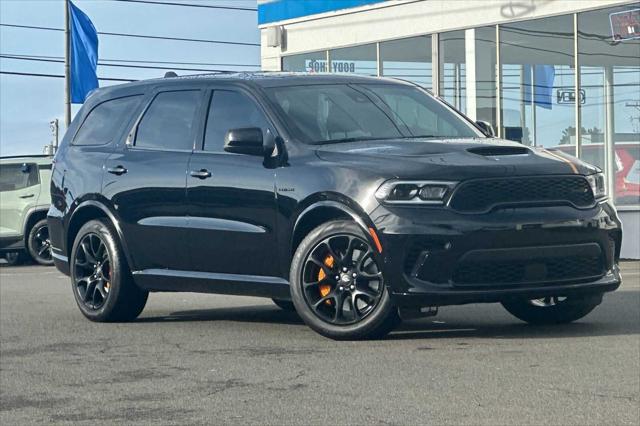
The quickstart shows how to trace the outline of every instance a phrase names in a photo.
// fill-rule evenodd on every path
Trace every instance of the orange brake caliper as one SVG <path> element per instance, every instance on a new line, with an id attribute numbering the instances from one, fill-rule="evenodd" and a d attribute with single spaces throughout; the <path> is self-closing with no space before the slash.
<path id="1" fill-rule="evenodd" d="M 331 289 L 331 284 L 319 284 L 319 290 L 322 297 L 326 296 L 330 293 Z M 332 268 L 334 264 L 334 258 L 329 254 L 324 260 L 324 265 L 330 268 Z M 317 277 L 319 282 L 326 278 L 326 274 L 321 267 Z M 325 302 L 329 304 L 332 302 L 329 300 Z"/>

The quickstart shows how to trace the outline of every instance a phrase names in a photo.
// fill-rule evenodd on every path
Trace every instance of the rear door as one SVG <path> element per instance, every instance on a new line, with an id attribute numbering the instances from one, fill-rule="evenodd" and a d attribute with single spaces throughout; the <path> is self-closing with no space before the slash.
<path id="1" fill-rule="evenodd" d="M 198 87 L 186 87 L 182 85 L 175 89 L 164 89 L 154 92 L 144 111 L 133 128 L 125 144 L 114 152 L 107 161 L 103 192 L 107 196 L 118 213 L 128 249 L 134 263 L 131 267 L 136 270 L 157 269 L 188 270 L 191 266 L 187 252 L 188 228 L 186 189 L 186 171 L 193 148 L 197 118 L 204 92 Z"/>
<path id="2" fill-rule="evenodd" d="M 224 152 L 224 138 L 229 129 L 260 127 L 264 136 L 269 132 L 275 135 L 274 128 L 270 123 L 261 107 L 249 93 L 238 88 L 220 87 L 208 92 L 206 117 L 203 142 L 191 157 L 187 179 L 189 212 L 191 218 L 190 253 L 194 270 L 204 272 L 261 276 L 278 276 L 276 241 L 276 203 L 274 193 L 275 170 L 264 165 L 264 157 Z M 206 174 L 198 176 L 202 171 Z"/>
<path id="3" fill-rule="evenodd" d="M 34 163 L 19 163 L 0 164 L 0 235 L 3 237 L 17 237 L 22 235 L 24 230 L 24 222 L 27 211 L 37 202 L 40 190 L 38 166 Z"/>

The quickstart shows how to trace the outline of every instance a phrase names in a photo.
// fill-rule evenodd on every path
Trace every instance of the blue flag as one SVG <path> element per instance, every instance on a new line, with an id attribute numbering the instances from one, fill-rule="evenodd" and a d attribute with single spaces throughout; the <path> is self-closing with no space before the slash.
<path id="1" fill-rule="evenodd" d="M 532 92 L 535 93 L 533 104 L 547 109 L 552 109 L 553 101 L 553 93 L 555 74 L 555 67 L 552 65 L 524 65 L 524 73 L 523 77 L 524 83 L 524 103 L 532 103 Z M 534 76 L 533 83 L 531 75 L 533 67 Z"/>
<path id="2" fill-rule="evenodd" d="M 98 60 L 98 38 L 96 30 L 88 16 L 84 13 L 71 2 L 69 2 L 70 12 L 70 46 L 71 100 L 72 103 L 83 103 L 90 91 L 99 87 L 96 73 Z"/>

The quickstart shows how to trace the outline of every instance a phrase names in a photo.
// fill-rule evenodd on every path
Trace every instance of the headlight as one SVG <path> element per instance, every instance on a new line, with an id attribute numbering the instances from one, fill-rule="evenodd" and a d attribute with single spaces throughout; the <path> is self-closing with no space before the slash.
<path id="1" fill-rule="evenodd" d="M 392 180 L 384 183 L 376 192 L 375 196 L 379 201 L 392 204 L 444 204 L 450 194 L 455 186 L 457 182 L 429 181 L 396 181 Z"/>
<path id="2" fill-rule="evenodd" d="M 598 173 L 591 175 L 586 177 L 586 178 L 590 185 L 593 194 L 595 199 L 599 201 L 604 199 L 607 197 L 606 192 L 605 178 L 603 173 Z"/>

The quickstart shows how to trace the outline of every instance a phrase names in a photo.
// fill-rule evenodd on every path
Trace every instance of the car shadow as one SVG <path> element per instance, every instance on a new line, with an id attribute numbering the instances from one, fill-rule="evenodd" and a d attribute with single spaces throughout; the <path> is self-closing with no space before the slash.
<path id="1" fill-rule="evenodd" d="M 519 339 L 524 338 L 560 338 L 596 336 L 640 335 L 640 290 L 624 290 L 606 295 L 603 304 L 596 308 L 591 314 L 575 323 L 543 326 L 537 326 L 526 324 L 511 316 L 495 305 L 472 305 L 450 309 L 443 308 L 443 315 L 429 318 L 404 322 L 385 339 L 391 340 L 477 338 Z M 262 305 L 178 311 L 165 315 L 138 318 L 137 322 L 181 322 L 226 321 L 304 326 L 303 322 L 296 313 L 282 310 L 274 306 Z"/>
<path id="2" fill-rule="evenodd" d="M 172 312 L 168 315 L 161 316 L 143 317 L 137 319 L 136 322 L 190 322 L 213 321 L 229 321 L 253 323 L 290 324 L 305 325 L 297 313 L 283 310 L 275 306 L 259 305 L 227 308 L 219 308 L 192 310 Z"/>
<path id="3" fill-rule="evenodd" d="M 550 325 L 533 325 L 525 323 L 509 315 L 506 311 L 493 309 L 479 305 L 457 307 L 441 316 L 405 322 L 386 338 L 393 340 L 400 339 L 485 338 L 513 339 L 530 338 L 560 338 L 596 336 L 640 335 L 640 290 L 625 290 L 606 294 L 603 303 L 587 316 L 573 323 Z"/>

